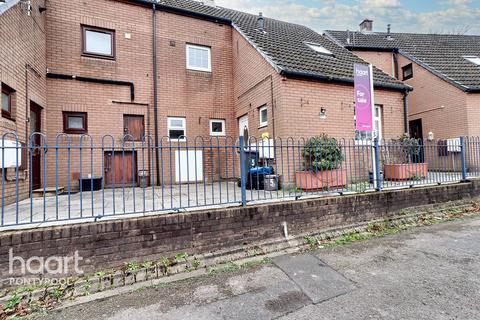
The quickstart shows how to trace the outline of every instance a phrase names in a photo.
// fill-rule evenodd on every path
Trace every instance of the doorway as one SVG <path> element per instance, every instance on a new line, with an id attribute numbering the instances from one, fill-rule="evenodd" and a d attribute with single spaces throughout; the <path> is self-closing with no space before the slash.
<path id="1" fill-rule="evenodd" d="M 247 140 L 248 138 L 248 131 L 249 127 L 248 118 L 248 114 L 243 116 L 238 119 L 239 129 L 239 136 L 244 136 Z"/>
<path id="2" fill-rule="evenodd" d="M 41 148 L 36 148 L 41 145 L 41 139 L 40 135 L 35 135 L 31 142 L 34 148 L 30 148 L 31 156 L 31 178 L 32 190 L 40 189 L 41 185 Z M 41 114 L 42 108 L 34 102 L 30 102 L 30 117 L 29 121 L 30 125 L 30 134 L 41 131 Z"/>
<path id="3" fill-rule="evenodd" d="M 104 170 L 105 188 L 114 187 L 120 187 L 124 185 L 129 187 L 137 185 L 137 153 L 132 151 L 120 151 L 112 152 L 114 151 L 105 152 L 104 159 Z"/>
<path id="4" fill-rule="evenodd" d="M 420 151 L 418 155 L 414 155 L 412 161 L 415 163 L 423 163 L 425 159 L 424 148 L 423 136 L 422 119 L 417 119 L 409 122 L 410 136 L 411 138 L 418 139 L 420 146 Z"/>

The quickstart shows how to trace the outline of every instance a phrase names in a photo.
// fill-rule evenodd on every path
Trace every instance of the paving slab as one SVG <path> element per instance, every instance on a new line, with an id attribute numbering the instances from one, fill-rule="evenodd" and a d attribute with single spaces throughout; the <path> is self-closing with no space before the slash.
<path id="1" fill-rule="evenodd" d="M 348 279 L 311 254 L 304 254 L 295 256 L 287 255 L 277 257 L 273 259 L 274 264 L 284 271 L 293 282 L 297 284 L 306 295 L 316 304 L 347 293 L 355 289 L 354 284 Z"/>

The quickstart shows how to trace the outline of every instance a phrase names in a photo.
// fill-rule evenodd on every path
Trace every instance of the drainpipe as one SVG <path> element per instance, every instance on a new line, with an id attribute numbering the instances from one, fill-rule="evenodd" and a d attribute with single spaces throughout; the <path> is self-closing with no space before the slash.
<path id="1" fill-rule="evenodd" d="M 153 103 L 154 119 L 153 118 L 154 126 L 154 136 L 155 152 L 156 172 L 156 176 L 157 186 L 160 182 L 160 175 L 159 152 L 158 147 L 159 143 L 158 130 L 158 105 L 157 100 L 158 96 L 157 85 L 158 87 L 157 80 L 157 53 L 156 46 L 157 48 L 156 37 L 156 5 L 157 4 L 153 3 L 152 12 L 152 28 L 153 62 L 153 99 L 154 99 Z"/>
<path id="2" fill-rule="evenodd" d="M 273 77 L 274 76 L 270 75 L 270 84 L 271 98 L 272 116 L 272 137 L 274 140 L 274 144 L 275 142 L 276 135 L 275 126 L 275 117 L 274 94 L 274 90 Z"/>
<path id="3" fill-rule="evenodd" d="M 408 99 L 409 91 L 405 89 L 403 98 L 404 110 L 404 131 L 407 135 L 409 132 L 408 113 Z"/>
<path id="4" fill-rule="evenodd" d="M 395 51 L 393 51 L 394 70 L 394 77 L 397 79 L 399 79 L 399 73 L 398 66 L 399 68 L 398 61 L 397 52 Z"/>

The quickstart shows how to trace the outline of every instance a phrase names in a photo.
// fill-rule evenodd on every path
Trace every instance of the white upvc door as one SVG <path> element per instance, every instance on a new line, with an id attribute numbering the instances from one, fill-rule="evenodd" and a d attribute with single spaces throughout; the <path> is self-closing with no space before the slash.
<path id="1" fill-rule="evenodd" d="M 244 134 L 244 130 L 246 127 L 248 131 L 249 126 L 248 121 L 248 115 L 244 115 L 246 116 L 243 116 L 238 120 L 239 124 L 239 136 L 243 136 Z"/>
<path id="2" fill-rule="evenodd" d="M 175 177 L 177 183 L 184 182 L 192 182 L 203 181 L 203 152 L 200 150 L 177 150 L 175 153 Z"/>

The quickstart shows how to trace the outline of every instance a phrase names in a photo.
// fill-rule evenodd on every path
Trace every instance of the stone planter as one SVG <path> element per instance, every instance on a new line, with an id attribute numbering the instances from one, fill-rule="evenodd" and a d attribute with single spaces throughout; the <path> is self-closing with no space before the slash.
<path id="1" fill-rule="evenodd" d="M 334 170 L 329 170 L 316 172 L 312 171 L 304 171 L 296 172 L 296 187 L 303 190 L 308 191 L 320 190 L 329 188 L 342 187 L 347 184 L 347 174 L 346 169 L 336 169 Z"/>
<path id="2" fill-rule="evenodd" d="M 428 173 L 428 163 L 411 163 L 407 164 L 384 164 L 384 176 L 386 180 L 409 180 L 415 177 L 422 178 L 427 177 Z"/>

